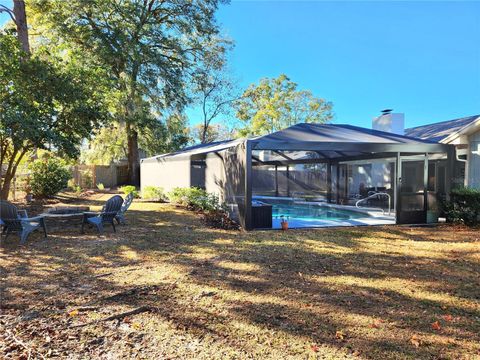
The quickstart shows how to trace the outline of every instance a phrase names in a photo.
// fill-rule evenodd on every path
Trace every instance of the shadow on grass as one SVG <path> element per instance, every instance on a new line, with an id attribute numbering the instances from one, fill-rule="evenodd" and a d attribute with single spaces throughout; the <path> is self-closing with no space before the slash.
<path id="1" fill-rule="evenodd" d="M 160 206 L 161 211 L 142 210 L 143 205 L 136 204 L 128 214 L 129 225 L 120 227 L 118 232 L 99 237 L 93 231 L 83 235 L 70 231 L 61 231 L 44 240 L 36 234 L 26 247 L 18 247 L 14 240 L 4 245 L 0 261 L 5 264 L 0 267 L 2 300 L 1 307 L 27 309 L 43 303 L 60 309 L 90 303 L 111 304 L 129 306 L 151 305 L 155 307 L 155 315 L 174 323 L 177 329 L 202 338 L 207 335 L 233 339 L 236 335 L 234 328 L 229 325 L 233 320 L 276 332 L 279 341 L 289 342 L 292 337 L 306 339 L 311 343 L 325 344 L 348 353 L 358 350 L 367 357 L 439 358 L 448 350 L 450 354 L 477 351 L 479 347 L 468 349 L 461 348 L 465 342 L 479 342 L 478 306 L 479 294 L 474 288 L 478 281 L 479 262 L 472 258 L 463 256 L 460 250 L 452 254 L 435 248 L 476 241 L 469 232 L 461 239 L 446 228 L 424 230 L 395 227 L 349 229 L 300 230 L 287 232 L 267 231 L 249 233 L 206 229 L 195 215 L 167 206 Z M 146 271 L 169 265 L 179 268 L 178 285 L 165 274 L 167 281 L 159 280 L 137 291 L 134 283 L 123 284 L 118 278 L 99 277 L 99 271 L 104 273 L 142 269 Z M 222 309 L 221 313 L 209 310 L 202 304 L 203 294 L 198 295 L 198 289 L 214 289 L 212 295 Z M 455 316 L 455 321 L 446 324 L 440 335 L 430 324 L 446 313 Z M 409 340 L 412 335 L 421 335 L 430 340 L 418 349 Z M 235 340 L 256 351 L 249 339 L 240 337 Z M 377 240 L 381 245 L 378 251 L 366 246 Z M 420 243 L 433 242 L 430 248 L 417 248 Z M 449 337 L 454 340 L 446 346 L 441 337 Z M 371 326 L 376 319 L 381 319 L 381 325 Z"/>

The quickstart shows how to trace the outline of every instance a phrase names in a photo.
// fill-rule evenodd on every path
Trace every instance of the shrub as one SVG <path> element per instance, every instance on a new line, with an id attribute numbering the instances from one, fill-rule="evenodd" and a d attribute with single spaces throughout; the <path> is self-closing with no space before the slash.
<path id="1" fill-rule="evenodd" d="M 204 190 L 196 187 L 189 188 L 175 188 L 167 194 L 170 202 L 174 203 L 178 205 L 189 207 L 195 210 L 207 211 L 224 211 L 225 209 L 224 205 L 220 201 L 218 195 L 212 193 L 208 193 Z"/>
<path id="2" fill-rule="evenodd" d="M 139 196 L 139 194 L 135 186 L 131 185 L 127 185 L 125 186 L 124 186 L 119 189 L 123 194 L 127 195 L 131 193 L 133 193 L 134 198 L 138 198 Z"/>
<path id="3" fill-rule="evenodd" d="M 68 181 L 71 177 L 70 173 L 64 161 L 56 158 L 50 157 L 51 158 L 34 161 L 30 166 L 31 171 L 30 186 L 33 194 L 38 197 L 51 197 L 53 196 L 63 189 L 67 187 Z"/>
<path id="4" fill-rule="evenodd" d="M 83 170 L 82 172 L 81 170 L 82 185 L 87 189 L 91 189 L 93 186 L 93 177 L 91 171 L 92 170 Z"/>
<path id="5" fill-rule="evenodd" d="M 201 211 L 203 214 L 205 222 L 210 226 L 226 229 L 237 229 L 240 227 L 234 221 L 230 219 L 228 213 L 226 205 L 220 201 L 220 199 L 218 195 L 212 193 L 208 193 L 202 189 L 194 187 L 190 188 L 175 188 L 167 194 L 170 201 L 178 205 L 185 206 L 192 210 Z"/>
<path id="6" fill-rule="evenodd" d="M 143 199 L 162 201 L 165 199 L 164 191 L 162 187 L 148 186 L 146 186 L 142 191 L 141 195 Z"/>
<path id="7" fill-rule="evenodd" d="M 469 226 L 474 226 L 480 224 L 480 190 L 469 188 L 459 188 L 457 189 L 453 189 L 450 195 L 450 201 L 446 203 L 445 210 L 448 222 L 463 223 Z"/>
<path id="8" fill-rule="evenodd" d="M 169 198 L 170 202 L 183 206 L 198 208 L 203 198 L 207 196 L 207 192 L 205 190 L 195 187 L 185 188 L 181 188 L 177 187 L 167 194 L 168 198 Z"/>

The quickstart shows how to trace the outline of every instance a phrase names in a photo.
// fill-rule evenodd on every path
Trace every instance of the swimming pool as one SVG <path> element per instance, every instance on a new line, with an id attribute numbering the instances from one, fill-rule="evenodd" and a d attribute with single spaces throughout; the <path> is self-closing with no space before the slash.
<path id="1" fill-rule="evenodd" d="M 312 220 L 310 221 L 319 220 L 346 220 L 357 219 L 368 216 L 363 213 L 351 210 L 336 208 L 319 204 L 295 203 L 292 201 L 288 202 L 268 201 L 263 201 L 272 205 L 272 215 L 274 219 L 283 216 L 291 219 Z"/>
<path id="2" fill-rule="evenodd" d="M 350 206 L 342 206 L 320 202 L 311 202 L 295 200 L 291 198 L 284 198 L 261 196 L 255 196 L 253 201 L 272 205 L 272 228 L 277 229 L 282 228 L 281 223 L 282 217 L 288 220 L 289 228 L 310 228 L 327 227 L 350 226 L 377 225 L 391 225 L 396 223 L 394 216 L 386 216 L 381 212 L 373 212 L 369 210 L 362 211 Z"/>

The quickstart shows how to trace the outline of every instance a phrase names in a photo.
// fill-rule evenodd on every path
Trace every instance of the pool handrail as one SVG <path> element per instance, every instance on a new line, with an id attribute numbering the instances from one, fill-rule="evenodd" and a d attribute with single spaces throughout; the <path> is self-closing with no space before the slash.
<path id="1" fill-rule="evenodd" d="M 375 193 L 370 195 L 365 198 L 358 200 L 355 204 L 356 208 L 360 208 L 359 204 L 362 202 L 378 196 L 387 196 L 388 200 L 388 214 L 390 217 L 391 213 L 391 195 L 385 192 L 377 192 Z M 371 208 L 374 209 L 381 209 L 384 215 L 385 215 L 385 210 L 382 208 Z"/>

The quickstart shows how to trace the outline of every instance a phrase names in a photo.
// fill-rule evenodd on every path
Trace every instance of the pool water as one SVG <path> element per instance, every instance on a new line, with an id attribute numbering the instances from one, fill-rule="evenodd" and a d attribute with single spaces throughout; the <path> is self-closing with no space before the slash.
<path id="1" fill-rule="evenodd" d="M 272 214 L 273 218 L 277 218 L 281 216 L 287 217 L 290 219 L 315 220 L 344 220 L 363 218 L 366 215 L 359 212 L 344 209 L 340 209 L 327 206 L 323 206 L 319 204 L 277 203 L 272 203 Z"/>

